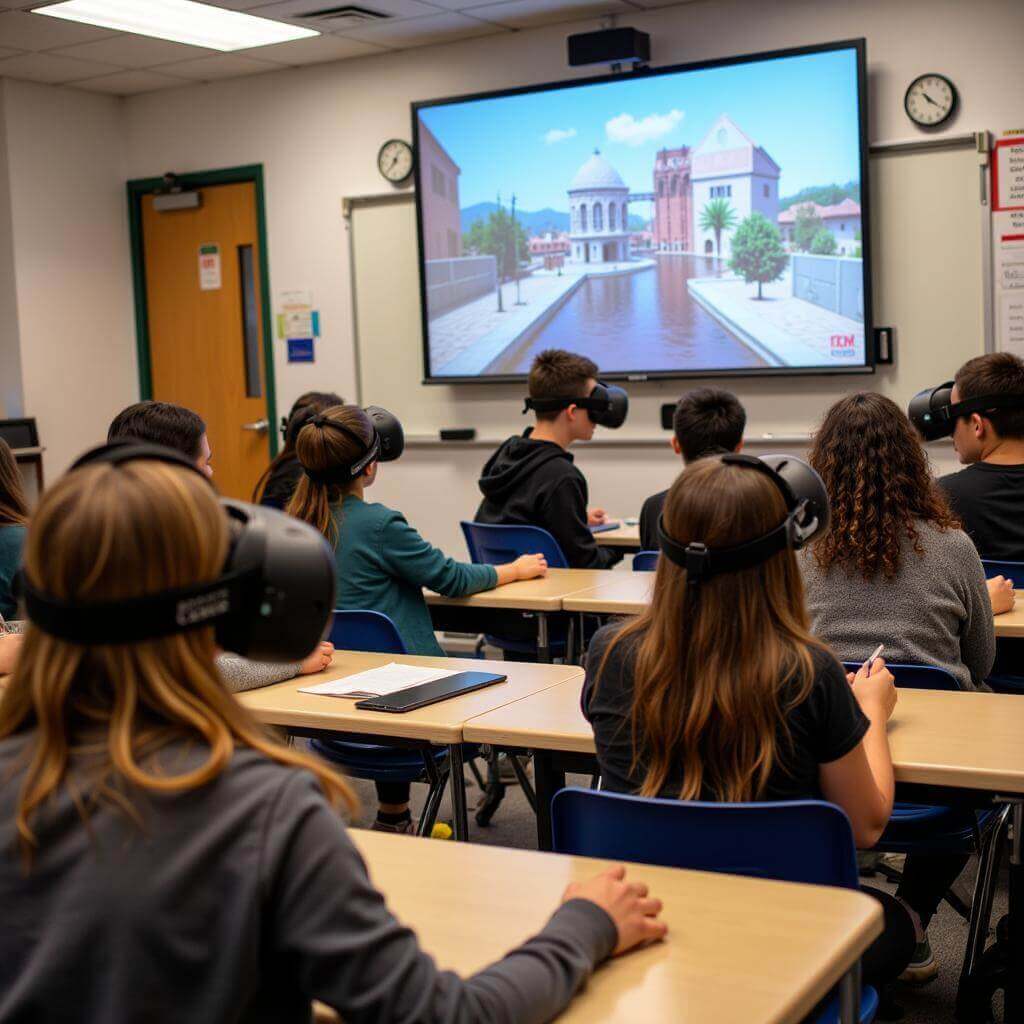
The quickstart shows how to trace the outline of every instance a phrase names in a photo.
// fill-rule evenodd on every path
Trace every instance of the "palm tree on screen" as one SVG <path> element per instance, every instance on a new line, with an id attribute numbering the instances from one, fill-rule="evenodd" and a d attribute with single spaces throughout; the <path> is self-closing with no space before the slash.
<path id="1" fill-rule="evenodd" d="M 736 213 L 726 199 L 716 198 L 709 201 L 703 208 L 700 218 L 700 228 L 704 231 L 713 231 L 715 236 L 716 256 L 720 261 L 721 255 L 721 236 L 723 231 L 732 229 L 736 223 Z"/>

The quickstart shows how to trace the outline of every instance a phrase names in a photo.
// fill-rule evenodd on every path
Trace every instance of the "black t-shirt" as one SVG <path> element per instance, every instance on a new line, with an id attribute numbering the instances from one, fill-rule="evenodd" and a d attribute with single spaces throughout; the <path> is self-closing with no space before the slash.
<path id="1" fill-rule="evenodd" d="M 977 461 L 956 473 L 942 477 L 939 481 L 982 559 L 1024 561 L 1024 465 L 999 465 Z"/>
<path id="2" fill-rule="evenodd" d="M 788 714 L 789 743 L 780 737 L 779 755 L 760 800 L 820 799 L 819 766 L 839 759 L 855 748 L 867 731 L 869 722 L 857 703 L 842 667 L 829 652 L 814 648 L 812 655 L 816 675 L 809 696 Z M 613 792 L 638 793 L 644 776 L 642 755 L 635 774 L 631 769 L 633 760 L 632 721 L 633 667 L 638 637 L 625 640 L 613 649 L 599 681 L 595 678 L 612 637 L 622 626 L 613 622 L 596 633 L 588 650 L 582 707 L 593 728 L 603 788 Z M 682 786 L 682 775 L 670 775 L 658 796 L 677 799 Z M 715 799 L 709 794 L 702 794 L 702 799 Z"/>
<path id="3" fill-rule="evenodd" d="M 639 520 L 640 543 L 643 550 L 659 551 L 658 524 L 668 492 L 667 489 L 647 498 L 643 504 Z"/>

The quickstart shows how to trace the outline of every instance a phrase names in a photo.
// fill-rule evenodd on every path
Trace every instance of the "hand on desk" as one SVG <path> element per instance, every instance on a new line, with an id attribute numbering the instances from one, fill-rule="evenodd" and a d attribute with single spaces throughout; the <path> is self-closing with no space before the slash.
<path id="1" fill-rule="evenodd" d="M 994 615 L 1003 614 L 1013 609 L 1015 602 L 1014 582 L 1000 575 L 987 580 L 987 586 Z"/>
<path id="2" fill-rule="evenodd" d="M 23 639 L 23 635 L 10 633 L 0 634 L 0 675 L 7 675 L 13 670 Z"/>
<path id="3" fill-rule="evenodd" d="M 661 940 L 667 932 L 667 924 L 657 919 L 662 909 L 662 901 L 648 896 L 648 886 L 641 883 L 629 883 L 625 881 L 626 869 L 620 864 L 586 881 L 569 884 L 563 896 L 563 902 L 573 899 L 586 899 L 600 906 L 611 918 L 618 932 L 618 941 L 612 955 L 618 955 L 638 946 Z"/>
<path id="4" fill-rule="evenodd" d="M 608 520 L 607 513 L 603 508 L 594 508 L 588 509 L 587 516 L 587 522 L 588 526 L 604 525 Z"/>
<path id="5" fill-rule="evenodd" d="M 314 674 L 326 670 L 332 662 L 334 651 L 334 645 L 328 641 L 321 641 L 313 652 L 302 661 L 299 674 L 304 675 Z"/>
<path id="6" fill-rule="evenodd" d="M 527 580 L 545 576 L 548 569 L 546 558 L 543 554 L 526 554 L 517 558 L 513 564 L 516 574 L 516 580 Z"/>

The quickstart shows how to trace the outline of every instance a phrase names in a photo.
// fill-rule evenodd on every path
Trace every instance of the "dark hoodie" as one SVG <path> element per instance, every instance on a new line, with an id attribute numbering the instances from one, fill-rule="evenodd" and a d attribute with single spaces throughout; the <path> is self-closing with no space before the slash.
<path id="1" fill-rule="evenodd" d="M 504 441 L 485 465 L 479 486 L 484 496 L 475 516 L 476 522 L 504 525 L 535 525 L 553 534 L 571 568 L 609 568 L 621 559 L 622 554 L 613 548 L 599 547 L 587 525 L 588 488 L 584 476 L 573 463 L 573 456 L 557 444 L 524 436 L 514 436 Z"/>

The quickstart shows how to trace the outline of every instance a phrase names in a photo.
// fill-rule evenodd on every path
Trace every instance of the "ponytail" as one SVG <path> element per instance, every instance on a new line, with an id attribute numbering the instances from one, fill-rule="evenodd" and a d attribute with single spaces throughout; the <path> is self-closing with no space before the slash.
<path id="1" fill-rule="evenodd" d="M 332 513 L 332 506 L 340 503 L 345 495 L 339 485 L 314 481 L 304 472 L 286 509 L 287 513 L 308 523 L 326 537 L 332 546 L 336 546 L 338 538 L 337 526 Z"/>

